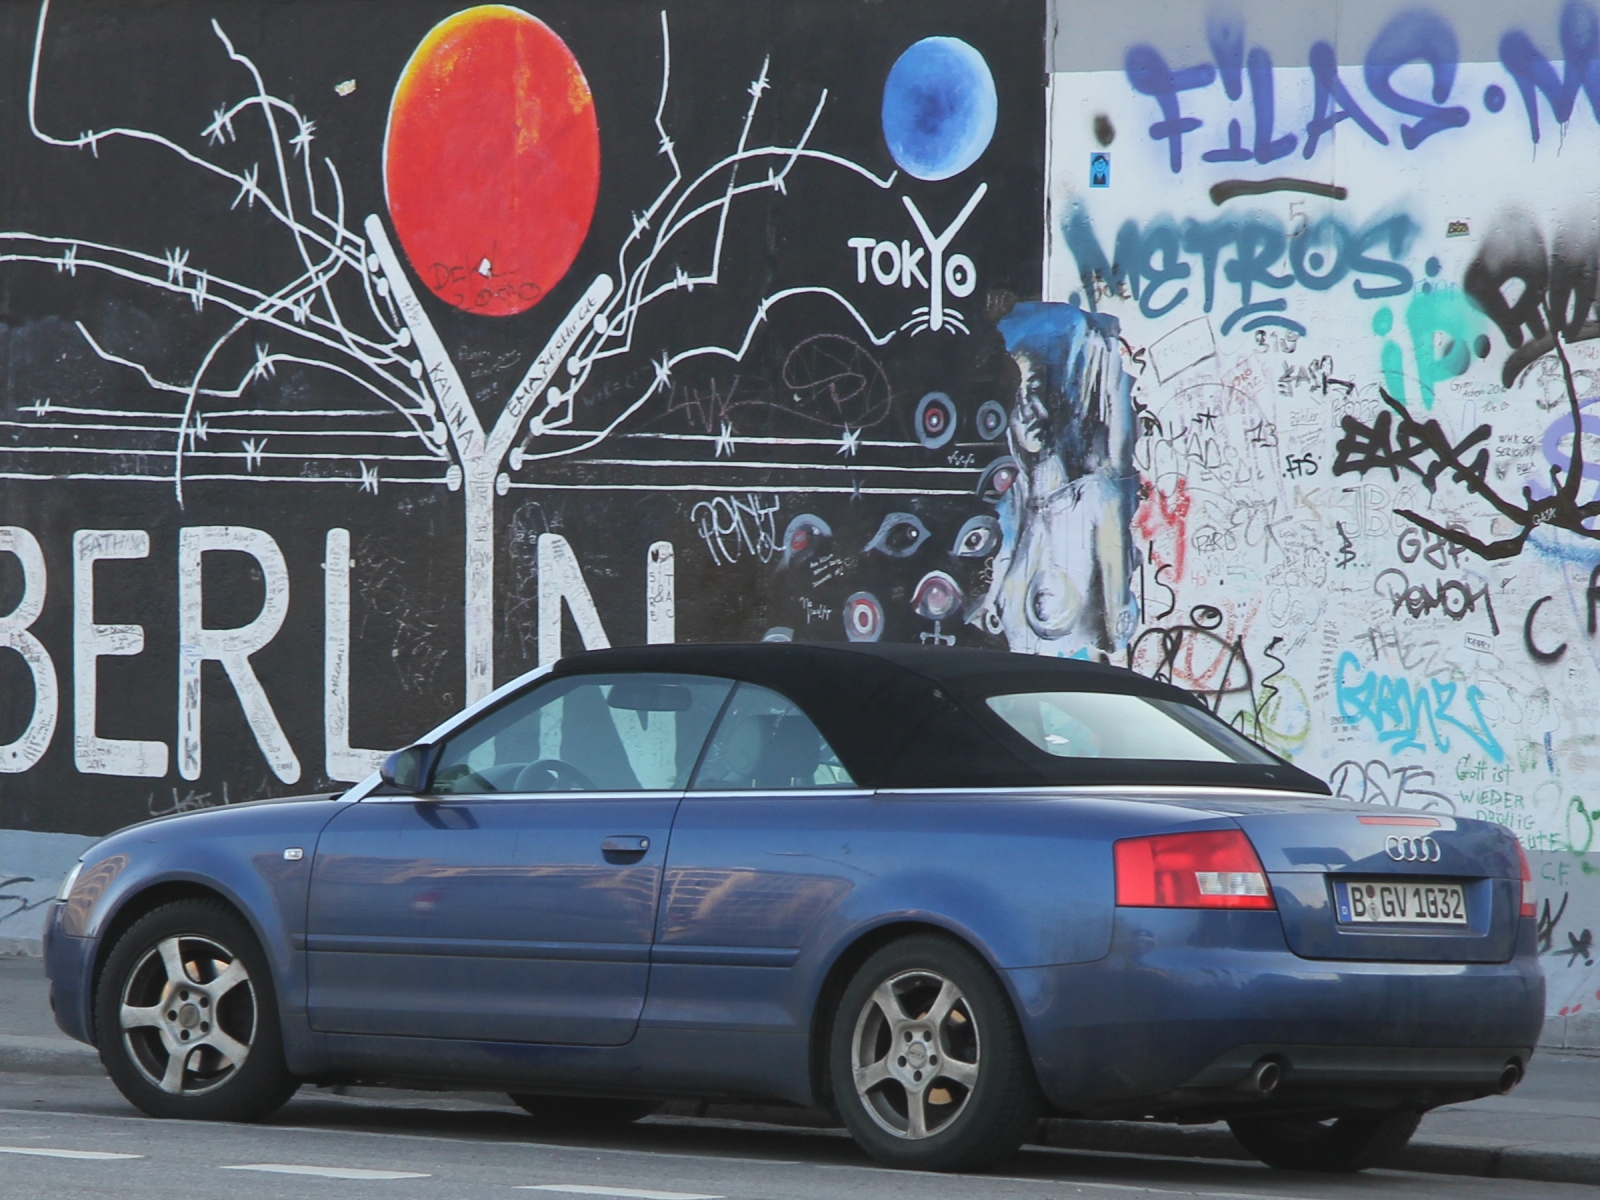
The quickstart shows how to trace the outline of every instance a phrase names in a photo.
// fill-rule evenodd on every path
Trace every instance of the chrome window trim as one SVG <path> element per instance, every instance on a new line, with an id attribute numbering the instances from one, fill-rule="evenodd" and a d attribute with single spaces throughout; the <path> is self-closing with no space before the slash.
<path id="1" fill-rule="evenodd" d="M 877 788 L 877 794 L 887 796 L 910 795 L 1034 795 L 1063 793 L 1074 795 L 1194 796 L 1201 795 L 1296 798 L 1339 802 L 1341 797 L 1286 789 L 1219 785 L 1145 784 L 1078 784 L 1042 784 L 1023 786 L 998 786 L 976 785 L 969 787 Z M 1387 806 L 1365 805 L 1370 808 Z"/>
<path id="2" fill-rule="evenodd" d="M 875 794 L 873 790 L 856 787 L 825 788 L 811 787 L 807 788 L 769 788 L 688 790 L 684 794 L 684 799 L 732 799 L 758 797 L 767 798 L 870 798 Z"/>
<path id="3" fill-rule="evenodd" d="M 499 792 L 455 793 L 412 793 L 392 795 L 370 795 L 362 799 L 367 803 L 430 803 L 445 804 L 468 802 L 473 803 L 548 800 L 614 801 L 618 800 L 677 799 L 685 795 L 681 789 L 638 789 L 640 790 Z"/>

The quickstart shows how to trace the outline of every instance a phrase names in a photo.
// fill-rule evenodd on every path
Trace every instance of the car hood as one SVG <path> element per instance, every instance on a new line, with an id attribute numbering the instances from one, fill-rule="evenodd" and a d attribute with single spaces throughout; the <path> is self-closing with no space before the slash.
<path id="1" fill-rule="evenodd" d="M 324 792 L 307 795 L 262 799 L 154 817 L 119 829 L 89 848 L 83 856 L 87 861 L 100 856 L 117 843 L 158 842 L 191 837 L 227 836 L 269 826 L 276 830 L 300 828 L 309 833 L 317 833 L 342 806 L 338 803 L 345 792 Z"/>

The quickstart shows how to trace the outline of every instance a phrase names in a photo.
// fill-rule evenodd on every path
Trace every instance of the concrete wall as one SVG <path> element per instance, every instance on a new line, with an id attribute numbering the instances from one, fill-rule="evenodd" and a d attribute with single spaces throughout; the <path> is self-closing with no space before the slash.
<path id="1" fill-rule="evenodd" d="M 1600 985 L 1593 960 L 1600 574 L 1594 503 L 1600 443 L 1573 438 L 1599 393 L 1600 21 L 1586 4 L 1322 5 L 1127 3 L 1116 13 L 1045 2 L 539 3 L 531 16 L 438 3 L 179 3 L 139 9 L 59 1 L 0 10 L 0 150 L 11 167 L 0 206 L 0 827 L 0 868 L 42 890 L 83 837 L 153 814 L 339 785 L 500 679 L 583 645 L 758 638 L 921 640 L 1106 658 L 1190 687 L 1227 719 L 1360 800 L 1502 820 L 1524 839 L 1540 880 L 1554 1039 L 1594 1044 Z"/>
<path id="2" fill-rule="evenodd" d="M 1044 297 L 1116 315 L 1135 378 L 1139 621 L 1119 655 L 1205 694 L 1222 714 L 1356 799 L 1501 821 L 1517 832 L 1537 864 L 1554 1041 L 1595 1045 L 1600 1001 L 1591 930 L 1600 919 L 1593 850 L 1600 767 L 1594 715 L 1600 700 L 1598 440 L 1573 441 L 1600 396 L 1600 327 L 1594 305 L 1600 261 L 1600 26 L 1592 6 L 1458 4 L 1430 11 L 1383 4 L 1238 6 L 1225 16 L 1197 5 L 1133 3 L 1115 24 L 1091 20 L 1081 5 L 1060 3 L 1053 12 Z"/>

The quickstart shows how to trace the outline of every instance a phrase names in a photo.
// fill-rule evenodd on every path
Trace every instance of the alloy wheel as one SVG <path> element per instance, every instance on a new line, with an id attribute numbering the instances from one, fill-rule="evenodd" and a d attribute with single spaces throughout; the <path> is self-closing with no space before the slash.
<path id="1" fill-rule="evenodd" d="M 147 949 L 128 976 L 120 998 L 119 1025 L 128 1057 L 148 1082 L 172 1096 L 201 1096 L 225 1085 L 245 1064 L 255 1040 L 258 1010 L 254 984 L 241 959 L 221 943 L 202 936 L 169 936 Z"/>
<path id="2" fill-rule="evenodd" d="M 977 1024 L 962 990 L 951 980 L 932 970 L 912 970 L 890 977 L 874 990 L 857 1018 L 853 1037 L 851 1062 L 856 1091 L 870 1117 L 886 1132 L 912 1142 L 934 1136 L 960 1115 L 970 1098 L 979 1076 L 981 1044 Z"/>

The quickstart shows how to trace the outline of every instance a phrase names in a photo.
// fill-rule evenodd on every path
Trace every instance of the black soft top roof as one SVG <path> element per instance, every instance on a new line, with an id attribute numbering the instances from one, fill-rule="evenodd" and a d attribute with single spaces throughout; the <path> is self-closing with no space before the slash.
<path id="1" fill-rule="evenodd" d="M 1142 695 L 1204 708 L 1190 693 L 1121 668 L 1089 662 L 974 649 L 891 644 L 742 643 L 644 646 L 591 651 L 563 658 L 553 667 L 556 676 L 603 671 L 649 671 L 720 676 L 768 687 L 792 699 L 813 720 L 857 783 L 871 788 L 1016 787 L 1086 784 L 1170 784 L 1246 786 L 1328 794 L 1324 782 L 1282 760 L 1270 765 L 1056 758 L 1035 747 L 994 715 L 983 700 L 991 695 L 1030 690 L 1100 691 Z"/>

